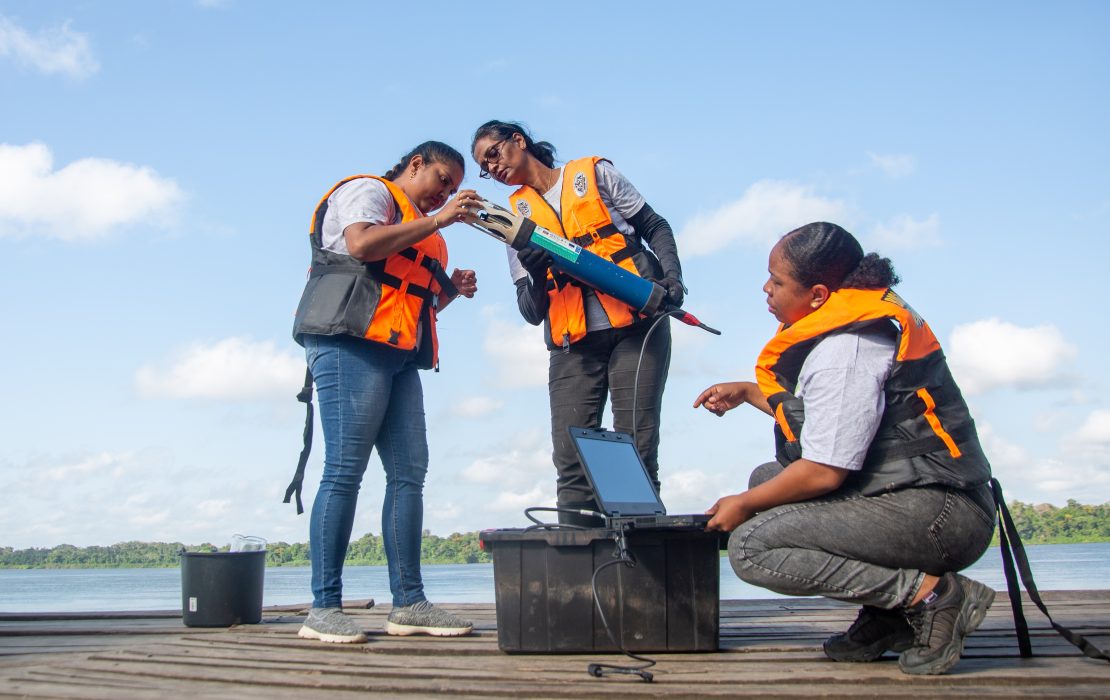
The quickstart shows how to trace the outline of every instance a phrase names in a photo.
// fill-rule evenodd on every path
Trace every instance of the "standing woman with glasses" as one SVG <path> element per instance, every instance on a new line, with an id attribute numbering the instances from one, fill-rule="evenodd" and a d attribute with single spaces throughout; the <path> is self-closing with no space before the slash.
<path id="1" fill-rule="evenodd" d="M 420 568 L 423 506 L 422 492 L 429 459 L 420 370 L 438 366 L 435 316 L 459 294 L 472 298 L 477 288 L 474 271 L 457 269 L 446 275 L 447 248 L 439 229 L 465 219 L 478 198 L 469 188 L 451 199 L 464 175 L 464 157 L 448 145 L 431 140 L 414 148 L 383 176 L 357 175 L 339 182 L 321 200 L 313 217 L 311 273 L 295 317 L 293 336 L 304 348 L 316 386 L 325 441 L 325 465 L 311 513 L 310 535 L 313 605 L 298 636 L 329 642 L 356 643 L 368 639 L 362 629 L 341 611 L 343 566 L 353 526 L 358 492 L 372 451 L 376 447 L 387 477 L 382 512 L 382 537 L 387 560 L 393 608 L 386 621 L 387 634 L 463 635 L 471 632 L 472 623 L 433 606 L 425 597 Z M 300 470 L 290 488 L 300 505 Z"/>
<path id="2" fill-rule="evenodd" d="M 671 340 L 668 320 L 661 321 L 645 347 L 643 342 L 654 319 L 644 318 L 626 304 L 552 269 L 550 256 L 541 250 L 526 249 L 518 253 L 508 248 L 509 265 L 522 317 L 534 326 L 543 323 L 549 355 L 549 389 L 554 464 L 556 468 L 559 517 L 561 523 L 595 526 L 599 520 L 572 511 L 597 509 L 597 504 L 566 428 L 571 427 L 600 427 L 607 398 L 611 397 L 615 430 L 635 434 L 637 447 L 658 490 L 658 453 L 661 404 L 669 366 Z M 480 175 L 517 188 L 509 198 L 513 211 L 642 277 L 658 282 L 666 289 L 668 303 L 680 306 L 685 292 L 674 233 L 667 221 L 657 214 L 628 180 L 607 160 L 598 156 L 576 159 L 556 168 L 554 147 L 548 142 L 536 142 L 521 124 L 493 120 L 478 127 L 472 142 L 472 156 L 480 167 Z M 639 361 L 639 387 L 634 385 Z"/>

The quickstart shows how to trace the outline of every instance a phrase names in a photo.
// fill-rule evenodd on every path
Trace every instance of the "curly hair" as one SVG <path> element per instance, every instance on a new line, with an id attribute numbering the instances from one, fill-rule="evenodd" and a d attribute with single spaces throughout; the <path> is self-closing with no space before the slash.
<path id="1" fill-rule="evenodd" d="M 814 222 L 796 229 L 784 235 L 780 241 L 783 257 L 792 267 L 795 279 L 803 286 L 810 287 L 819 284 L 825 285 L 832 291 L 843 288 L 866 289 L 879 289 L 893 286 L 900 281 L 890 260 L 873 252 L 865 255 L 861 246 L 854 236 L 838 225 L 826 222 Z"/>

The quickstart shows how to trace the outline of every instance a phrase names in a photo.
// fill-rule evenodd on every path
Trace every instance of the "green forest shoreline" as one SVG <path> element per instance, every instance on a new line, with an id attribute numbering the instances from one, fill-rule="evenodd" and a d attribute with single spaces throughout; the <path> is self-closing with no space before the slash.
<path id="1" fill-rule="evenodd" d="M 180 543 L 144 542 L 132 541 L 106 546 L 77 547 L 65 544 L 49 548 L 14 549 L 0 546 L 0 569 L 57 568 L 171 568 L 179 566 L 181 552 L 215 552 L 228 550 L 227 544 L 221 547 L 208 543 L 187 546 Z M 1070 499 L 1063 508 L 1046 504 L 1032 505 L 1014 501 L 1008 506 L 1024 544 L 1073 544 L 1110 542 L 1110 503 L 1101 505 L 1084 505 Z M 440 537 L 425 531 L 422 544 L 422 562 L 428 564 L 485 563 L 491 561 L 489 555 L 481 549 L 476 532 Z M 350 543 L 346 563 L 350 565 L 384 565 L 386 561 L 381 537 L 368 534 Z M 309 566 L 308 543 L 270 542 L 267 546 L 267 566 Z"/>

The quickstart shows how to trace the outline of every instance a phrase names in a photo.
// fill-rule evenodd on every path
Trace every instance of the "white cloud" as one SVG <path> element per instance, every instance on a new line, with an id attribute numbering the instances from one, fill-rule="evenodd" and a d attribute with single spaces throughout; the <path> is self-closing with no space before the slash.
<path id="1" fill-rule="evenodd" d="M 553 468 L 551 460 L 551 442 L 546 433 L 538 429 L 530 429 L 514 435 L 505 441 L 489 447 L 485 454 L 478 457 L 462 470 L 462 478 L 470 483 L 489 484 L 495 483 L 505 487 L 519 489 L 525 486 L 529 486 L 539 478 L 553 475 Z"/>
<path id="2" fill-rule="evenodd" d="M 979 420 L 976 427 L 983 449 L 992 467 L 992 473 L 1000 481 L 1007 502 L 1015 500 L 1033 504 L 1048 502 L 1061 506 L 1070 498 L 1087 503 L 1102 503 L 1110 500 L 1110 465 L 1104 451 L 1100 458 L 1099 452 L 1076 444 L 1072 436 L 1062 437 L 1058 445 L 1044 445 L 1050 456 L 1035 454 L 1025 447 L 1009 441 L 995 430 L 991 423 Z"/>
<path id="3" fill-rule="evenodd" d="M 93 455 L 87 455 L 71 459 L 64 459 L 58 464 L 48 467 L 41 472 L 48 481 L 61 482 L 91 474 L 102 474 L 109 471 L 118 475 L 118 464 L 129 461 L 134 457 L 131 453 L 115 454 L 101 452 Z"/>
<path id="4" fill-rule="evenodd" d="M 1040 412 L 1032 417 L 1032 426 L 1034 430 L 1040 433 L 1059 433 L 1061 425 L 1066 425 L 1068 418 L 1065 412 L 1057 410 Z"/>
<path id="5" fill-rule="evenodd" d="M 134 515 L 128 518 L 128 523 L 137 526 L 143 527 L 162 524 L 168 521 L 170 514 L 168 510 L 163 509 L 146 512 Z"/>
<path id="6" fill-rule="evenodd" d="M 868 157 L 872 165 L 880 170 L 888 177 L 894 179 L 905 177 L 911 174 L 915 171 L 916 165 L 915 159 L 912 155 L 906 154 L 879 154 L 868 152 Z"/>
<path id="7" fill-rule="evenodd" d="M 738 200 L 726 204 L 711 212 L 697 215 L 686 224 L 678 235 L 683 254 L 688 257 L 711 254 L 738 242 L 763 248 L 769 247 L 784 234 L 800 226 L 816 221 L 835 221 L 841 224 L 846 214 L 846 206 L 841 202 L 816 195 L 810 187 L 780 181 L 764 180 L 752 184 Z"/>
<path id="8" fill-rule="evenodd" d="M 470 484 L 477 484 L 482 492 L 489 492 L 492 486 L 497 489 L 496 495 L 484 500 L 484 508 L 491 513 L 519 515 L 525 508 L 536 506 L 553 506 L 555 501 L 555 471 L 551 461 L 551 443 L 546 431 L 536 428 L 515 433 L 502 442 L 490 446 L 461 471 L 461 480 Z"/>
<path id="9" fill-rule="evenodd" d="M 496 412 L 504 405 L 503 401 L 487 396 L 476 396 L 466 398 L 453 402 L 450 409 L 451 413 L 456 416 L 466 418 L 479 418 L 487 416 Z"/>
<path id="10" fill-rule="evenodd" d="M 492 511 L 517 513 L 531 507 L 553 507 L 557 501 L 553 490 L 550 486 L 536 485 L 528 492 L 501 491 L 489 506 Z M 540 520 L 546 520 L 541 515 Z M 554 520 L 554 515 L 549 519 Z"/>
<path id="11" fill-rule="evenodd" d="M 87 158 L 75 161 L 58 170 L 54 170 L 53 157 L 48 147 L 37 142 L 23 146 L 0 144 L 0 237 L 7 235 L 35 234 L 66 240 L 94 239 L 103 237 L 122 227 L 139 223 L 162 225 L 170 223 L 175 209 L 185 196 L 173 180 L 161 177 L 150 168 L 98 158 Z"/>
<path id="12" fill-rule="evenodd" d="M 996 471 L 1001 467 L 1005 467 L 1017 469 L 1028 469 L 1034 461 L 1026 449 L 1019 445 L 1009 442 L 996 432 L 990 423 L 977 421 L 976 430 L 985 453 Z"/>
<path id="13" fill-rule="evenodd" d="M 953 330 L 947 347 L 950 367 L 960 387 L 968 394 L 980 393 L 997 387 L 1032 388 L 1050 386 L 1068 381 L 1064 371 L 1068 361 L 1076 355 L 1076 349 L 1065 341 L 1061 333 L 1055 326 L 1047 325 L 1025 328 L 993 318 L 957 326 Z"/>
<path id="14" fill-rule="evenodd" d="M 64 74 L 76 78 L 85 78 L 97 72 L 100 66 L 90 48 L 87 35 L 70 29 L 68 23 L 33 35 L 6 17 L 0 16 L 0 58 L 9 57 L 44 74 Z"/>
<path id="15" fill-rule="evenodd" d="M 1077 441 L 1085 445 L 1100 446 L 1110 448 L 1110 410 L 1101 409 L 1091 412 L 1076 432 L 1075 437 Z"/>
<path id="16" fill-rule="evenodd" d="M 254 342 L 245 338 L 229 338 L 210 345 L 194 344 L 179 353 L 168 367 L 159 368 L 148 366 L 141 367 L 136 374 L 136 385 L 140 395 L 146 398 L 195 398 L 229 400 L 241 400 L 279 398 L 286 399 L 302 385 L 305 368 L 304 359 L 300 356 L 278 350 L 272 341 Z"/>
<path id="17" fill-rule="evenodd" d="M 506 474 L 511 466 L 509 461 L 513 455 L 479 457 L 462 470 L 462 475 L 465 480 L 476 483 L 485 484 L 496 483 Z"/>
<path id="18" fill-rule="evenodd" d="M 728 491 L 722 487 L 722 478 L 720 474 L 711 475 L 700 469 L 690 469 L 686 470 L 661 470 L 661 492 L 670 511 L 675 513 L 679 503 L 695 503 L 702 511 Z"/>
<path id="19" fill-rule="evenodd" d="M 208 499 L 197 504 L 196 508 L 198 516 L 209 518 L 216 517 L 229 513 L 232 507 L 232 501 L 225 499 Z"/>
<path id="20" fill-rule="evenodd" d="M 869 239 L 873 247 L 879 250 L 887 250 L 891 249 L 910 250 L 936 246 L 941 244 L 939 220 L 939 216 L 935 213 L 922 220 L 918 220 L 907 214 L 899 215 L 887 222 L 876 225 L 871 234 Z"/>
<path id="21" fill-rule="evenodd" d="M 542 326 L 532 326 L 526 323 L 510 323 L 501 319 L 509 317 L 503 307 L 489 306 L 481 311 L 487 320 L 483 349 L 490 360 L 490 365 L 496 369 L 495 384 L 502 388 L 526 388 L 546 385 L 548 372 L 548 353 L 543 337 Z"/>

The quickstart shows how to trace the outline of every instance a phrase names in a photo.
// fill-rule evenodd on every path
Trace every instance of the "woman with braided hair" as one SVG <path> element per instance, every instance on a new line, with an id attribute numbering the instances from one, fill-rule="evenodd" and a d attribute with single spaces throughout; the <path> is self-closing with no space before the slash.
<path id="1" fill-rule="evenodd" d="M 754 470 L 746 492 L 721 498 L 710 509 L 709 529 L 730 532 L 729 560 L 740 579 L 788 595 L 819 595 L 863 605 L 857 619 L 848 631 L 824 642 L 825 654 L 836 661 L 873 661 L 887 651 L 901 652 L 899 666 L 908 674 L 943 674 L 959 660 L 965 638 L 980 624 L 995 595 L 990 588 L 956 573 L 977 561 L 992 540 L 995 505 L 989 485 L 991 469 L 978 441 L 974 424 L 937 341 L 927 324 L 890 288 L 899 281 L 888 259 L 864 252 L 854 237 L 838 225 L 819 222 L 789 232 L 772 248 L 768 279 L 763 288 L 770 312 L 782 323 L 755 366 L 757 381 L 711 385 L 693 403 L 719 416 L 746 402 L 775 418 L 776 460 Z"/>

